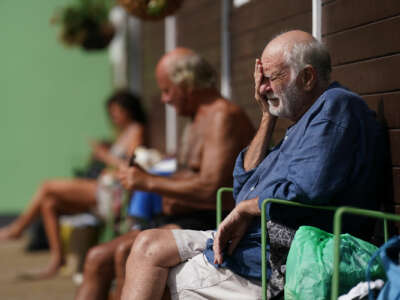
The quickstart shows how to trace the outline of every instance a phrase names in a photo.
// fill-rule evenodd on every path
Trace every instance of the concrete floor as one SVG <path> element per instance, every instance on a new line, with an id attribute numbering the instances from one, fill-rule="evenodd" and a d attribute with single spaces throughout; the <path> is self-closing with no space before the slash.
<path id="1" fill-rule="evenodd" d="M 23 239 L 16 241 L 10 241 L 0 242 L 0 300 L 73 300 L 77 286 L 72 281 L 71 276 L 63 275 L 58 275 L 54 278 L 46 280 L 36 281 L 26 281 L 18 278 L 17 275 L 24 271 L 39 269 L 47 264 L 49 257 L 49 251 L 42 251 L 34 253 L 25 252 L 24 249 L 27 239 Z"/>

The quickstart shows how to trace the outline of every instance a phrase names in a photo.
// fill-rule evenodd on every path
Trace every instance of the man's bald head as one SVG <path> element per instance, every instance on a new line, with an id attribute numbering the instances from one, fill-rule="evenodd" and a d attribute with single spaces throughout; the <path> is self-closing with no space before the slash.
<path id="1" fill-rule="evenodd" d="M 312 35 L 306 32 L 298 30 L 293 30 L 281 34 L 272 39 L 265 48 L 262 55 L 282 55 L 285 62 L 297 74 L 308 65 L 312 66 L 315 69 L 318 76 L 318 80 L 325 85 L 330 83 L 331 61 L 329 53 L 325 46 L 320 42 L 315 39 Z"/>
<path id="2" fill-rule="evenodd" d="M 157 66 L 157 69 L 161 67 L 162 68 L 164 68 L 169 65 L 175 61 L 180 59 L 183 57 L 187 56 L 194 55 L 194 52 L 187 48 L 179 47 L 165 54 L 160 60 Z"/>
<path id="3" fill-rule="evenodd" d="M 216 88 L 216 72 L 206 60 L 191 50 L 186 48 L 176 48 L 176 49 L 164 55 L 159 62 L 157 66 L 156 72 L 160 73 L 165 73 L 173 83 L 182 87 L 189 88 L 194 90 L 208 88 Z"/>
<path id="4" fill-rule="evenodd" d="M 266 48 L 270 51 L 278 51 L 279 49 L 286 48 L 290 49 L 297 43 L 308 43 L 316 40 L 308 33 L 303 31 L 297 30 L 292 30 L 294 31 L 289 31 L 278 35 L 273 38 L 268 44 Z"/>

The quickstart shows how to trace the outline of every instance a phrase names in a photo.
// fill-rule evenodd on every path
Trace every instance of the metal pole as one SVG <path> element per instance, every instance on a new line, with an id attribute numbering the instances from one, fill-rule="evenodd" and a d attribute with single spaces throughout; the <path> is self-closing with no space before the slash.
<path id="1" fill-rule="evenodd" d="M 322 5 L 321 0 L 312 0 L 312 34 L 317 40 L 321 41 L 322 35 L 321 25 L 322 13 Z"/>
<path id="2" fill-rule="evenodd" d="M 262 300 L 267 300 L 267 252 L 266 254 L 267 248 L 267 228 L 266 224 L 267 220 L 266 215 L 266 211 L 268 202 L 267 201 L 263 201 L 261 209 L 261 228 L 262 234 L 261 238 L 262 246 L 261 252 L 262 251 L 261 255 L 262 263 Z"/>
<path id="3" fill-rule="evenodd" d="M 166 152 L 170 154 L 175 154 L 177 149 L 177 118 L 175 110 L 171 106 L 165 105 L 166 115 Z M 165 19 L 165 51 L 168 52 L 176 48 L 176 20 L 175 16 L 170 16 Z"/>
<path id="4" fill-rule="evenodd" d="M 221 48 L 221 87 L 220 87 L 222 95 L 228 99 L 232 98 L 231 97 L 231 67 L 230 63 L 231 59 L 231 50 L 229 24 L 230 13 L 230 9 L 231 1 L 229 0 L 222 0 L 221 21 L 221 37 L 222 41 Z"/>

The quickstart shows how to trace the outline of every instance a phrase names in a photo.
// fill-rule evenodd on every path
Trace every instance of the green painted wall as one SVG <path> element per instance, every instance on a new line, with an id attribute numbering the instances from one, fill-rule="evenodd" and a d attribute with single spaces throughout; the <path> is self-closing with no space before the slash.
<path id="1" fill-rule="evenodd" d="M 18 1 L 0 0 L 0 7 L 0 142 L 0 214 L 18 212 L 27 204 L 39 183 L 48 178 L 71 176 L 72 167 L 84 162 L 90 151 L 87 141 L 91 138 L 109 136 L 109 130 L 103 104 L 105 99 L 111 90 L 111 78 L 107 51 L 88 54 L 79 49 L 74 48 L 66 49 L 57 39 L 57 28 L 52 27 L 49 21 L 56 7 L 69 2 L 65 0 Z"/>

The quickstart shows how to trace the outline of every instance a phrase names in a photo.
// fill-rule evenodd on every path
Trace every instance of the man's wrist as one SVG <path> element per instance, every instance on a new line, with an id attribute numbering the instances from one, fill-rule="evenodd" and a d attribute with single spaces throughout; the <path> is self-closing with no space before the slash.
<path id="1" fill-rule="evenodd" d="M 147 173 L 144 181 L 143 179 L 143 190 L 144 190 L 148 192 L 152 192 L 154 188 L 154 177 L 152 175 L 148 174 Z"/>
<path id="2" fill-rule="evenodd" d="M 267 123 L 271 122 L 275 123 L 277 119 L 277 117 L 273 115 L 268 111 L 264 112 L 262 112 L 262 117 L 261 122 L 265 122 Z"/>
<path id="3" fill-rule="evenodd" d="M 259 216 L 261 212 L 260 211 L 258 204 L 258 198 L 259 197 L 243 201 L 238 205 L 238 213 L 243 216 L 246 217 L 250 217 Z"/>

